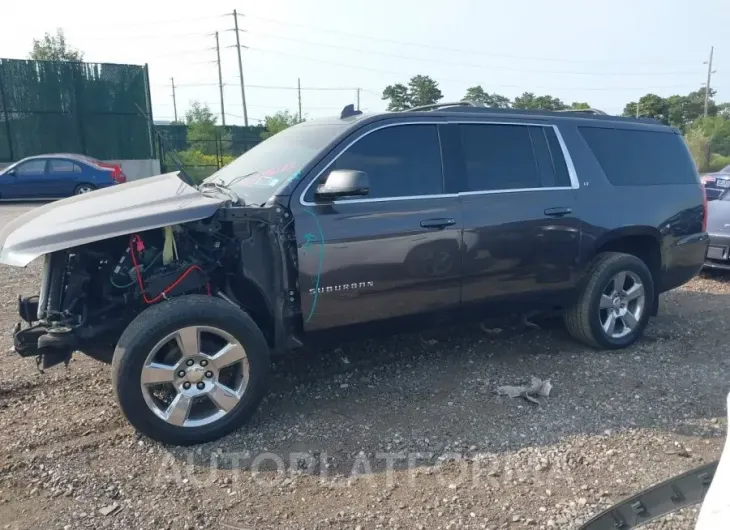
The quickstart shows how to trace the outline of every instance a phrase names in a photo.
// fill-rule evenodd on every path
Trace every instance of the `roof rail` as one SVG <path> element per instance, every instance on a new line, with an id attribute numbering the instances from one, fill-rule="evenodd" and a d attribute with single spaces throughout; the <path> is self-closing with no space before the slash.
<path id="1" fill-rule="evenodd" d="M 590 108 L 586 109 L 566 109 L 555 111 L 558 112 L 565 112 L 582 113 L 598 115 L 608 115 L 607 113 L 598 109 Z"/>
<path id="2" fill-rule="evenodd" d="M 469 100 L 465 100 L 463 101 L 455 102 L 451 102 L 437 103 L 415 107 L 408 109 L 404 110 L 404 112 L 408 112 L 430 110 L 435 110 L 443 108 L 454 107 L 462 107 L 466 106 L 471 107 L 485 107 L 485 105 L 481 103 L 476 102 Z"/>

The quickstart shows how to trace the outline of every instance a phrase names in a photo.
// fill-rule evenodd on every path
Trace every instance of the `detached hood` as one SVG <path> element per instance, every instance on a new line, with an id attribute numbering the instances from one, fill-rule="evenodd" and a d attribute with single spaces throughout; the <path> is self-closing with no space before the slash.
<path id="1" fill-rule="evenodd" d="M 135 232 L 203 219 L 214 214 L 225 199 L 205 196 L 179 179 L 176 173 L 169 173 L 103 189 L 40 206 L 18 217 L 0 229 L 0 263 L 16 266 L 25 266 L 38 257 L 56 251 Z"/>
<path id="2" fill-rule="evenodd" d="M 708 214 L 707 232 L 711 234 L 725 234 L 730 235 L 730 201 L 723 200 L 708 201 Z"/>

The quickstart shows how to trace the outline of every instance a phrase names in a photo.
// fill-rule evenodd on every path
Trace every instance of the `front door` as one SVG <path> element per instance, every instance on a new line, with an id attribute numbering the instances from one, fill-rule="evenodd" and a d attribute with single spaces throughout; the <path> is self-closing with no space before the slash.
<path id="1" fill-rule="evenodd" d="M 460 304 L 462 214 L 457 194 L 445 194 L 444 178 L 438 124 L 430 123 L 380 125 L 364 132 L 357 132 L 358 139 L 326 161 L 318 179 L 292 200 L 299 250 L 300 285 L 302 310 L 306 331 L 336 327 L 453 308 Z M 367 172 L 371 189 L 366 197 L 344 198 L 329 202 L 317 200 L 314 191 L 332 169 L 349 169 Z"/>
<path id="2" fill-rule="evenodd" d="M 2 187 L 1 191 L 3 199 L 35 199 L 43 197 L 43 187 L 46 174 L 46 159 L 33 159 L 22 163 L 15 167 L 12 176 L 3 176 Z"/>
<path id="3" fill-rule="evenodd" d="M 501 311 L 522 310 L 560 302 L 560 294 L 568 296 L 575 283 L 580 244 L 580 223 L 575 215 L 578 183 L 568 166 L 555 130 L 551 125 L 528 125 L 504 123 L 465 123 L 459 125 L 466 188 L 461 194 L 464 213 L 464 275 L 463 298 L 465 304 L 486 302 L 489 309 Z"/>

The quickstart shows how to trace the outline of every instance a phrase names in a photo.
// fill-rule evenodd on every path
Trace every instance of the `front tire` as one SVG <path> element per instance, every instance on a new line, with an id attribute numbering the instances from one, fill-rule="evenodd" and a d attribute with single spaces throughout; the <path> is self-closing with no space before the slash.
<path id="1" fill-rule="evenodd" d="M 571 335 L 578 340 L 599 349 L 617 349 L 627 347 L 636 341 L 643 333 L 653 309 L 655 288 L 651 273 L 645 263 L 633 255 L 611 252 L 598 255 L 585 276 L 577 301 L 565 311 L 564 320 L 567 328 Z"/>
<path id="2" fill-rule="evenodd" d="M 261 331 L 246 313 L 229 302 L 208 296 L 190 295 L 152 306 L 138 315 L 122 334 L 115 351 L 112 366 L 113 384 L 118 403 L 128 421 L 141 433 L 155 440 L 172 445 L 189 445 L 213 441 L 240 427 L 251 417 L 267 390 L 270 370 L 269 348 Z"/>

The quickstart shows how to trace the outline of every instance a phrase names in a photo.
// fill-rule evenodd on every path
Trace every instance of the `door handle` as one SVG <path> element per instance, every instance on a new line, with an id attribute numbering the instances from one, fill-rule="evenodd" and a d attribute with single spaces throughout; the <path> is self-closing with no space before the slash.
<path id="1" fill-rule="evenodd" d="M 435 229 L 441 230 L 448 226 L 456 224 L 456 222 L 454 219 L 446 218 L 437 218 L 433 219 L 428 219 L 421 221 L 420 226 L 424 228 Z"/>
<path id="2" fill-rule="evenodd" d="M 572 214 L 572 209 L 568 207 L 554 207 L 552 208 L 548 208 L 544 210 L 544 215 L 551 217 L 563 217 Z"/>

